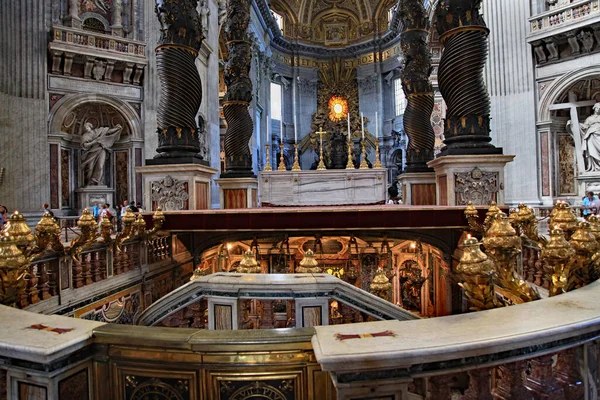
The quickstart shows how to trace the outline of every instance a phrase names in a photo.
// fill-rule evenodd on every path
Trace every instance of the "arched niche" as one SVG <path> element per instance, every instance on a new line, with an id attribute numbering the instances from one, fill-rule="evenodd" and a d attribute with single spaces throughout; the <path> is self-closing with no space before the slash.
<path id="1" fill-rule="evenodd" d="M 81 138 L 86 123 L 91 123 L 94 128 L 101 127 L 113 128 L 118 124 L 123 127 L 119 140 L 114 144 L 104 165 L 103 180 L 99 186 L 106 186 L 106 194 L 98 199 L 113 205 L 120 204 L 125 200 L 142 201 L 141 184 L 136 178 L 135 167 L 142 165 L 143 155 L 143 137 L 140 119 L 134 107 L 119 99 L 101 94 L 75 94 L 63 96 L 53 107 L 49 115 L 50 171 L 51 199 L 51 208 L 61 210 L 66 214 L 79 212 L 83 208 L 88 206 L 79 194 L 86 183 L 83 176 Z"/>

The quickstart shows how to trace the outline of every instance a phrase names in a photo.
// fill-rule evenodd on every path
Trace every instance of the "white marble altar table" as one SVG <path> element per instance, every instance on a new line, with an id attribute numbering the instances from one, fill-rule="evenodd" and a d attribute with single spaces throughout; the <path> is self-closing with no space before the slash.
<path id="1" fill-rule="evenodd" d="M 386 202 L 387 188 L 387 170 L 383 168 L 377 169 L 325 170 L 289 171 L 263 171 L 259 173 L 259 195 L 262 206 L 303 206 L 336 205 L 381 204 Z"/>

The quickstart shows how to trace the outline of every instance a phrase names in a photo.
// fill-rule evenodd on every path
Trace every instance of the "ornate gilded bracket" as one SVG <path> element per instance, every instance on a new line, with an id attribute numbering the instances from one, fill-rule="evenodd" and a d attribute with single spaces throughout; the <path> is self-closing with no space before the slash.
<path id="1" fill-rule="evenodd" d="M 68 252 L 74 262 L 79 263 L 82 251 L 91 246 L 96 242 L 96 240 L 100 235 L 98 232 L 98 225 L 88 209 L 84 209 L 81 216 L 77 222 L 77 226 L 80 230 L 80 235 L 72 241 Z"/>

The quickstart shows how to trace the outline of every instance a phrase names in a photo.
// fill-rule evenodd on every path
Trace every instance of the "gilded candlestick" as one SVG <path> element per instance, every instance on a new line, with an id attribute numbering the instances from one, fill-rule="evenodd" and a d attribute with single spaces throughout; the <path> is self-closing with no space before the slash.
<path id="1" fill-rule="evenodd" d="M 376 143 L 376 151 L 374 168 L 383 168 L 380 160 L 379 141 L 377 138 Z"/>
<path id="2" fill-rule="evenodd" d="M 284 160 L 284 144 L 282 140 L 279 146 L 280 148 L 280 160 L 277 171 L 286 171 L 286 168 Z"/>
<path id="3" fill-rule="evenodd" d="M 367 169 L 369 168 L 366 160 L 366 155 L 364 139 L 363 138 L 362 144 L 361 161 L 359 169 Z"/>
<path id="4" fill-rule="evenodd" d="M 326 170 L 326 167 L 323 160 L 323 139 L 322 135 L 326 133 L 326 132 L 322 130 L 322 127 L 320 127 L 320 129 L 317 133 L 319 134 L 320 138 L 320 150 L 319 163 L 317 169 L 318 170 Z"/>
<path id="5" fill-rule="evenodd" d="M 266 165 L 264 169 L 262 170 L 267 171 L 273 171 L 271 164 L 270 157 L 270 145 L 268 144 L 266 144 Z"/>
<path id="6" fill-rule="evenodd" d="M 292 168 L 293 171 L 297 171 L 301 170 L 298 159 L 298 145 L 296 142 L 294 145 L 294 162 Z"/>
<path id="7" fill-rule="evenodd" d="M 353 142 L 350 140 L 348 140 L 348 147 L 347 152 L 348 152 L 346 169 L 354 169 L 354 165 L 352 159 L 352 155 L 353 145 L 352 147 Z"/>

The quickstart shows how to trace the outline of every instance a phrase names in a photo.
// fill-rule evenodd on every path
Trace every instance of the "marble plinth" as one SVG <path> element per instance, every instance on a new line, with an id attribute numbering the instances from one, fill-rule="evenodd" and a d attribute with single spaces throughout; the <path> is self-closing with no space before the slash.
<path id="1" fill-rule="evenodd" d="M 424 172 L 422 173 L 405 173 L 398 175 L 397 179 L 402 192 L 402 200 L 405 205 L 436 205 L 436 181 L 434 172 Z"/>
<path id="2" fill-rule="evenodd" d="M 581 199 L 588 191 L 592 191 L 595 194 L 600 192 L 600 171 L 593 172 L 588 172 L 581 174 L 576 178 L 577 184 L 577 198 Z"/>
<path id="3" fill-rule="evenodd" d="M 142 174 L 144 193 L 144 209 L 153 210 L 160 206 L 166 211 L 177 210 L 201 210 L 211 208 L 211 178 L 219 171 L 201 164 L 166 164 L 164 165 L 148 165 L 135 168 L 136 172 Z M 171 190 L 158 191 L 157 188 L 163 186 Z M 170 195 L 174 199 L 169 199 Z"/>
<path id="4" fill-rule="evenodd" d="M 258 207 L 258 183 L 256 178 L 226 178 L 216 179 L 215 182 L 219 185 L 220 191 L 220 207 L 223 209 L 231 209 L 254 208 Z"/>
<path id="5" fill-rule="evenodd" d="M 78 196 L 79 202 L 79 214 L 85 208 L 90 208 L 94 206 L 97 201 L 99 205 L 105 204 L 109 204 L 114 205 L 114 201 L 115 190 L 103 185 L 96 186 L 89 186 L 75 190 Z"/>
<path id="6" fill-rule="evenodd" d="M 263 171 L 259 173 L 259 190 L 262 205 L 287 206 L 340 205 L 381 204 L 385 203 L 387 194 L 387 169 L 376 169 L 329 170 L 319 171 L 315 170 L 305 171 L 277 171 L 269 172 Z"/>
<path id="7" fill-rule="evenodd" d="M 500 205 L 504 204 L 505 198 L 504 189 L 505 185 L 504 178 L 504 166 L 514 159 L 515 155 L 490 155 L 451 155 L 439 157 L 429 162 L 428 166 L 435 170 L 437 204 L 444 206 L 465 206 L 470 200 L 475 205 L 488 205 L 492 200 Z"/>

